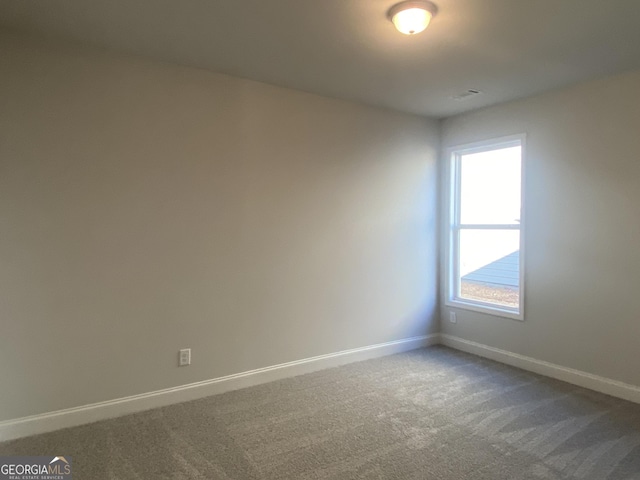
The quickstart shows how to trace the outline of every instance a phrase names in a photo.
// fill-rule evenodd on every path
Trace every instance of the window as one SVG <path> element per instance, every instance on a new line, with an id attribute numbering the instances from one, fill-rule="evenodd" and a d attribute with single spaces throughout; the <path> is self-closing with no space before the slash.
<path id="1" fill-rule="evenodd" d="M 450 150 L 448 174 L 448 231 L 445 280 L 446 304 L 523 320 L 523 284 L 522 193 L 522 171 L 524 148 L 524 135 L 456 147 Z"/>

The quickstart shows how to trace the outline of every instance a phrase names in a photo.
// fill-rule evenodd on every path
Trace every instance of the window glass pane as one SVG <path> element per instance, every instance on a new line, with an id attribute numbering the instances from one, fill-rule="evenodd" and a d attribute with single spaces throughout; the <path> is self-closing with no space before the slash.
<path id="1" fill-rule="evenodd" d="M 461 155 L 460 160 L 460 178 L 461 182 L 460 193 L 461 200 L 460 211 L 462 224 L 520 224 L 521 198 L 521 146 L 515 147 L 503 148 L 486 152 Z"/>
<path id="2" fill-rule="evenodd" d="M 519 305 L 520 285 L 520 275 L 519 250 L 520 232 L 516 230 L 479 230 L 461 229 L 460 234 L 458 273 L 458 298 L 465 300 L 479 301 L 517 309 Z"/>

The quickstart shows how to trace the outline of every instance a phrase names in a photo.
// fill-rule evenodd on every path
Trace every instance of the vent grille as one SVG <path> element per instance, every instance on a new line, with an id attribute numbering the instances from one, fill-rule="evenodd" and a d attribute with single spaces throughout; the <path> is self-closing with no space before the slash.
<path id="1" fill-rule="evenodd" d="M 466 100 L 472 97 L 482 94 L 483 93 L 479 90 L 475 89 L 468 89 L 468 90 L 460 94 L 450 97 L 457 101 L 461 101 Z"/>

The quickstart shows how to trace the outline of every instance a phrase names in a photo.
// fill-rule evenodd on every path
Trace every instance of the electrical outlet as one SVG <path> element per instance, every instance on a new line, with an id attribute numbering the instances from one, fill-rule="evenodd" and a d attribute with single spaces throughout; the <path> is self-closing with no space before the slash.
<path id="1" fill-rule="evenodd" d="M 189 348 L 187 349 L 181 349 L 179 352 L 179 366 L 187 366 L 191 364 L 191 349 Z"/>
<path id="2" fill-rule="evenodd" d="M 449 319 L 451 323 L 457 323 L 457 316 L 456 312 L 450 312 L 450 316 Z"/>

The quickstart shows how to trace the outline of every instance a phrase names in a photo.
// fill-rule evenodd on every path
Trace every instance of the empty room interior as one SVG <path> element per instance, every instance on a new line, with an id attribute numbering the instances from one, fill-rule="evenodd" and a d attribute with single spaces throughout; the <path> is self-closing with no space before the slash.
<path id="1" fill-rule="evenodd" d="M 640 480 L 640 250 L 640 0 L 416 0 L 1 0 L 0 11 L 0 479 L 121 480 L 137 479 L 314 480 L 401 479 L 458 480 Z"/>

